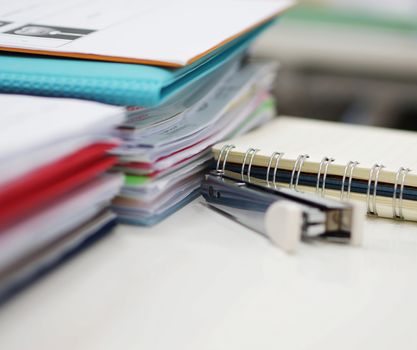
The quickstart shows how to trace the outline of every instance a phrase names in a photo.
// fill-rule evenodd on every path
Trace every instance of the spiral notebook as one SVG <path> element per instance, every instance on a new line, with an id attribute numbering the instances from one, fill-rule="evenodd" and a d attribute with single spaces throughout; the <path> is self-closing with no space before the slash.
<path id="1" fill-rule="evenodd" d="M 315 192 L 320 195 L 348 200 L 360 200 L 366 202 L 368 214 L 384 217 L 417 221 L 417 173 L 413 170 L 417 169 L 417 159 L 413 151 L 417 148 L 417 133 L 358 125 L 353 125 L 289 117 L 280 117 L 253 132 L 241 137 L 214 145 L 213 150 L 217 168 L 228 176 L 267 186 L 286 186 L 298 191 Z"/>

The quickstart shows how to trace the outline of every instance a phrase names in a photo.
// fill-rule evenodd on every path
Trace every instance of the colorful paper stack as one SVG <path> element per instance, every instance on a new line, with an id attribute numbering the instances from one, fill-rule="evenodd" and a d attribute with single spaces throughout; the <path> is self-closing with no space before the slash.
<path id="1" fill-rule="evenodd" d="M 248 49 L 253 41 L 275 22 L 276 17 L 294 4 L 291 0 L 263 1 L 226 0 L 201 3 L 192 1 L 173 2 L 165 0 L 154 2 L 121 0 L 117 2 L 83 2 L 72 0 L 52 4 L 47 0 L 29 0 L 26 4 L 8 3 L 2 15 L 0 28 L 0 93 L 34 95 L 60 98 L 2 96 L 2 118 L 0 164 L 3 172 L 0 181 L 0 293 L 15 289 L 33 276 L 60 260 L 112 224 L 114 217 L 108 210 L 109 204 L 121 185 L 123 189 L 112 205 L 120 221 L 141 225 L 155 224 L 197 196 L 201 177 L 210 162 L 210 147 L 221 140 L 240 134 L 269 120 L 274 114 L 274 102 L 269 93 L 277 66 L 267 62 L 253 62 L 248 59 Z M 126 176 L 102 173 L 111 167 L 115 171 L 122 171 Z M 61 98 L 71 98 L 96 102 L 66 100 Z"/>
<path id="2" fill-rule="evenodd" d="M 124 114 L 122 109 L 95 103 L 65 99 L 58 99 L 9 95 L 0 95 L 0 104 L 3 109 L 0 121 L 0 171 L 2 175 L 0 179 L 0 301 L 27 283 L 70 255 L 111 228 L 115 222 L 115 216 L 109 209 L 112 198 L 118 193 L 123 180 L 120 174 L 103 174 L 115 164 L 117 158 L 108 154 L 110 150 L 119 145 L 119 141 L 110 135 L 115 126 L 123 121 Z"/>
<path id="3" fill-rule="evenodd" d="M 275 115 L 274 101 L 269 94 L 276 70 L 276 65 L 269 63 L 241 63 L 239 59 L 217 78 L 207 84 L 212 86 L 203 85 L 171 103 L 155 109 L 148 109 L 132 112 L 129 121 L 118 130 L 124 141 L 123 146 L 116 152 L 121 156 L 117 168 L 126 174 L 126 181 L 121 193 L 114 201 L 114 208 L 121 221 L 141 225 L 152 225 L 163 219 L 199 195 L 199 188 L 202 177 L 207 168 L 211 158 L 210 147 L 218 141 L 243 133 L 269 120 Z M 185 102 L 190 100 L 194 103 L 186 108 Z"/>

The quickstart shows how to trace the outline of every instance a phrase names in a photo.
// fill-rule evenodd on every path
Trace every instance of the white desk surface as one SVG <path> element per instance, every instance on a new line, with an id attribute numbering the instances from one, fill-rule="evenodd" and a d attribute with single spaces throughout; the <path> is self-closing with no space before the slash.
<path id="1" fill-rule="evenodd" d="M 0 309 L 0 349 L 9 350 L 40 349 L 44 350 L 87 349 L 179 349 L 184 350 L 231 349 L 318 349 L 322 350 L 361 349 L 417 349 L 417 225 L 396 223 L 381 219 L 367 221 L 364 248 L 330 245 L 302 245 L 298 255 L 290 256 L 275 248 L 264 238 L 204 207 L 197 200 L 152 229 L 121 226 L 111 235 L 31 287 Z"/>

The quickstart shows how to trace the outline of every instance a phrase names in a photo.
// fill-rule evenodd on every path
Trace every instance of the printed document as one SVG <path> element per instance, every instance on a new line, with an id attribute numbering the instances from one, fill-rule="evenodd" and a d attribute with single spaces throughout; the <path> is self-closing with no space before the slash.
<path id="1" fill-rule="evenodd" d="M 40 0 L 26 0 L 12 1 L 0 0 L 0 50 L 53 55 L 112 61 L 151 64 L 179 67 L 193 62 L 235 38 L 275 17 L 292 5 L 292 0 L 247 0 L 179 1 L 157 0 L 150 1 L 140 0 L 120 0 L 116 1 L 102 0 L 72 0 L 62 1 Z"/>

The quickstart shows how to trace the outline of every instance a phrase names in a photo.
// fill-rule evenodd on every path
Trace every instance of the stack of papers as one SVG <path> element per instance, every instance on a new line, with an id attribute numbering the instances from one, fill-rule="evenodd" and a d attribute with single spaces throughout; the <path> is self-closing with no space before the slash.
<path id="1" fill-rule="evenodd" d="M 90 102 L 62 99 L 27 97 L 12 95 L 0 95 L 0 104 L 3 109 L 0 121 L 0 171 L 2 175 L 0 182 L 0 300 L 6 297 L 36 275 L 40 273 L 106 228 L 114 224 L 115 216 L 109 209 L 112 198 L 118 193 L 123 180 L 120 174 L 103 174 L 114 165 L 117 159 L 107 153 L 121 142 L 110 135 L 115 126 L 123 121 L 124 114 L 122 109 Z"/>
<path id="2" fill-rule="evenodd" d="M 277 16 L 292 5 L 292 0 L 268 1 L 246 1 L 234 0 L 206 2 L 184 1 L 174 3 L 164 0 L 151 3 L 143 1 L 111 3 L 73 1 L 52 4 L 47 0 L 30 0 L 26 5 L 8 4 L 2 18 L 3 24 L 0 28 L 0 50 L 9 51 L 0 57 L 0 91 L 81 98 L 127 107 L 128 120 L 117 129 L 116 136 L 123 138 L 123 143 L 113 154 L 120 158 L 115 168 L 126 175 L 124 189 L 114 202 L 114 208 L 122 221 L 142 225 L 150 225 L 159 221 L 197 196 L 201 176 L 210 163 L 210 147 L 221 140 L 243 133 L 269 120 L 274 114 L 274 102 L 269 94 L 277 67 L 270 63 L 255 63 L 247 60 L 247 49 L 256 37 L 273 24 Z M 129 33 L 147 34 L 130 37 Z"/>
<path id="3" fill-rule="evenodd" d="M 55 264 L 64 260 L 79 248 L 87 245 L 114 224 L 114 215 L 108 210 L 111 204 L 120 221 L 141 225 L 155 224 L 197 196 L 202 175 L 211 162 L 210 147 L 218 142 L 245 132 L 262 124 L 273 117 L 275 104 L 269 92 L 278 66 L 268 62 L 252 62 L 248 57 L 248 48 L 259 35 L 275 23 L 276 17 L 292 5 L 292 0 L 234 0 L 216 1 L 120 0 L 116 2 L 70 0 L 63 2 L 47 0 L 26 0 L 22 2 L 3 2 L 0 11 L 0 94 L 2 112 L 0 127 L 0 296 L 9 293 Z M 111 167 L 112 174 L 102 174 Z"/>
<path id="4" fill-rule="evenodd" d="M 240 0 L 208 1 L 182 1 L 156 0 L 151 2 L 143 0 L 122 0 L 115 2 L 69 0 L 64 2 L 55 2 L 48 0 L 26 0 L 22 2 L 3 2 L 0 11 L 0 50 L 10 52 L 0 56 L 0 91 L 80 98 L 94 100 L 112 104 L 134 106 L 157 106 L 187 89 L 195 82 L 214 72 L 229 59 L 246 48 L 260 33 L 270 26 L 276 16 L 292 5 L 292 0 L 267 0 L 245 1 Z M 12 52 L 37 54 L 32 56 L 13 54 Z"/>
<path id="5" fill-rule="evenodd" d="M 273 100 L 268 93 L 275 77 L 276 65 L 272 63 L 250 63 L 240 65 L 232 65 L 203 95 L 198 88 L 187 98 L 194 101 L 197 94 L 200 98 L 192 106 L 184 109 L 184 103 L 161 106 L 159 115 L 156 110 L 145 110 L 132 112 L 128 122 L 118 130 L 125 143 L 115 152 L 121 157 L 117 168 L 127 174 L 127 179 L 121 194 L 114 200 L 114 207 L 120 218 L 125 222 L 143 225 L 150 225 L 159 221 L 197 196 L 202 175 L 208 166 L 211 159 L 209 148 L 220 140 L 243 133 L 269 120 L 275 113 Z M 150 118 L 154 113 L 159 118 Z"/>

